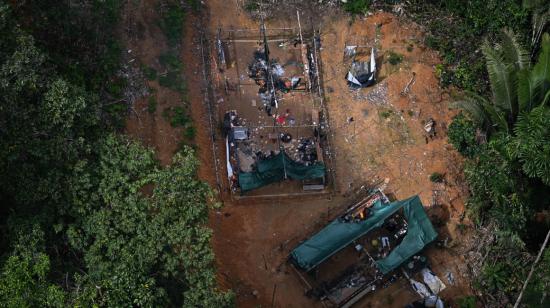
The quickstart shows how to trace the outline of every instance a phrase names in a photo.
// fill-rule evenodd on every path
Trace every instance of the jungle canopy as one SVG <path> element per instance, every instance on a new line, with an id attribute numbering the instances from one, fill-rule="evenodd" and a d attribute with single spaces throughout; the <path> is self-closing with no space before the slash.
<path id="1" fill-rule="evenodd" d="M 333 221 L 322 230 L 300 245 L 291 252 L 291 260 L 303 270 L 308 271 L 314 268 L 331 256 L 347 246 L 355 240 L 376 228 L 382 226 L 385 220 L 400 209 L 404 208 L 404 216 L 408 223 L 407 233 L 400 244 L 392 250 L 387 257 L 376 262 L 377 266 L 384 274 L 394 269 L 421 250 L 429 243 L 436 239 L 437 234 L 427 216 L 418 195 L 404 200 L 385 204 L 379 200 L 372 206 L 370 216 L 365 220 L 358 222 L 344 222 L 339 218 Z"/>
<path id="2" fill-rule="evenodd" d="M 281 181 L 287 178 L 296 180 L 315 179 L 324 177 L 325 173 L 325 167 L 323 163 L 319 162 L 312 165 L 304 165 L 293 160 L 285 153 L 282 150 L 280 153 L 270 158 L 258 161 L 256 170 L 253 172 L 239 172 L 238 179 L 242 192 L 248 191 L 276 182 Z"/>

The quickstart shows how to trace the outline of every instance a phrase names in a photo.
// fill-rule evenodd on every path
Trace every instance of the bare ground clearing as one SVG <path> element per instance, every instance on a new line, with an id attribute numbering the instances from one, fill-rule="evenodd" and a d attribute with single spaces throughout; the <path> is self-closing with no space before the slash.
<path id="1" fill-rule="evenodd" d="M 318 230 L 346 206 L 350 196 L 362 185 L 385 181 L 386 193 L 392 193 L 399 199 L 419 194 L 442 238 L 449 237 L 450 249 L 429 248 L 427 252 L 435 273 L 442 277 L 447 270 L 453 272 L 456 282 L 440 294 L 450 304 L 458 297 L 470 293 L 468 278 L 461 275 L 466 272 L 464 259 L 461 255 L 461 238 L 468 238 L 460 229 L 465 191 L 461 183 L 461 161 L 446 141 L 446 125 L 454 114 L 448 109 L 446 93 L 439 88 L 433 66 L 439 62 L 437 54 L 422 45 L 422 32 L 414 25 L 385 12 L 351 22 L 348 16 L 329 14 L 321 22 L 321 36 L 324 85 L 336 154 L 336 192 L 331 196 L 300 198 L 248 200 L 233 203 L 225 193 L 221 196 L 225 206 L 221 211 L 212 211 L 210 221 L 214 233 L 213 242 L 221 285 L 236 292 L 238 307 L 270 306 L 274 297 L 274 307 L 312 307 L 321 305 L 304 296 L 302 284 L 284 263 L 289 251 L 300 241 Z M 147 111 L 147 98 L 137 101 L 127 123 L 126 130 L 128 134 L 155 148 L 161 164 L 168 164 L 182 138 L 181 129 L 171 127 L 169 122 L 161 116 L 162 109 L 187 103 L 197 130 L 195 142 L 201 162 L 199 176 L 212 185 L 216 185 L 207 114 L 204 98 L 198 27 L 204 26 L 212 39 L 218 27 L 258 29 L 258 23 L 250 19 L 239 5 L 244 1 L 232 0 L 211 0 L 200 17 L 189 16 L 186 20 L 186 32 L 181 55 L 189 91 L 187 97 L 158 85 L 155 81 L 147 83 L 157 97 L 158 107 L 152 114 Z M 127 23 L 139 31 L 134 35 L 127 35 L 127 46 L 141 63 L 159 69 L 158 56 L 168 49 L 165 37 L 157 25 L 156 1 L 142 1 L 126 13 Z M 359 91 L 350 91 L 344 79 L 347 67 L 342 64 L 345 43 L 368 45 L 377 43 L 379 64 L 382 68 L 377 86 Z M 403 281 L 363 299 L 357 307 L 400 307 L 417 298 Z M 429 118 L 435 119 L 437 136 L 427 141 L 422 127 Z M 288 17 L 269 22 L 268 27 L 286 26 L 295 19 L 292 11 Z M 386 62 L 390 51 L 403 54 L 403 61 L 395 66 Z M 433 171 L 445 174 L 445 184 L 432 183 L 428 178 Z M 401 93 L 415 72 L 415 81 L 405 95 Z M 223 157 L 223 146 L 220 139 L 217 156 Z M 355 120 L 348 124 L 349 117 Z"/>

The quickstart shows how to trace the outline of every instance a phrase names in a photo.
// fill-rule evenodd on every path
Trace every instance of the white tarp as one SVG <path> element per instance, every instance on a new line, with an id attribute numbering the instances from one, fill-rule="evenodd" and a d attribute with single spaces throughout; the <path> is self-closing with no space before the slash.
<path id="1" fill-rule="evenodd" d="M 432 272 L 427 268 L 424 268 L 421 272 L 423 277 L 424 283 L 429 287 L 433 294 L 437 295 L 438 293 L 446 288 L 445 284 Z"/>
<path id="2" fill-rule="evenodd" d="M 227 168 L 228 178 L 230 181 L 231 184 L 231 179 L 233 176 L 233 170 L 230 161 L 230 154 L 229 146 L 228 137 L 226 137 L 226 160 Z"/>
<path id="3" fill-rule="evenodd" d="M 432 294 L 430 290 L 423 283 L 410 279 L 410 282 L 412 287 L 422 298 L 426 298 L 431 296 Z"/>

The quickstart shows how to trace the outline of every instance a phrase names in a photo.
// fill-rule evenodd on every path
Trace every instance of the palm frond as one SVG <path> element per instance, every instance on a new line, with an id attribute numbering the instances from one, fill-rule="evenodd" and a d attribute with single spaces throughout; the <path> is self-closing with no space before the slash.
<path id="1" fill-rule="evenodd" d="M 550 9 L 545 10 L 537 10 L 533 13 L 531 22 L 532 26 L 532 33 L 531 44 L 532 52 L 535 52 L 537 46 L 539 42 L 544 29 L 546 25 L 550 20 Z"/>
<path id="2" fill-rule="evenodd" d="M 504 113 L 493 105 L 493 104 L 483 97 L 472 92 L 467 92 L 463 99 L 455 102 L 450 106 L 462 109 L 477 126 L 482 128 L 487 131 L 503 131 L 508 132 L 509 128 Z"/>
<path id="3" fill-rule="evenodd" d="M 502 31 L 502 41 L 501 45 L 505 61 L 514 65 L 516 69 L 523 69 L 529 66 L 529 54 L 519 42 L 517 36 L 511 29 L 506 29 Z"/>
<path id="4" fill-rule="evenodd" d="M 540 105 L 543 106 L 547 105 L 550 100 L 550 90 L 548 90 L 543 99 Z"/>
<path id="5" fill-rule="evenodd" d="M 502 110 L 506 111 L 508 117 L 511 123 L 513 122 L 518 113 L 517 96 L 517 78 L 514 70 L 514 66 L 505 62 L 501 52 L 485 42 L 482 48 L 486 60 L 486 64 L 489 75 L 493 97 L 493 102 L 495 106 Z"/>
<path id="6" fill-rule="evenodd" d="M 535 78 L 533 73 L 526 69 L 525 69 L 518 72 L 518 88 L 517 92 L 518 100 L 518 108 L 520 112 L 528 112 L 540 103 L 540 80 Z"/>
<path id="7" fill-rule="evenodd" d="M 545 94 L 550 88 L 550 35 L 547 33 L 545 33 L 542 38 L 541 49 L 536 63 L 533 67 L 532 73 L 534 79 L 541 84 L 539 85 L 541 93 Z"/>

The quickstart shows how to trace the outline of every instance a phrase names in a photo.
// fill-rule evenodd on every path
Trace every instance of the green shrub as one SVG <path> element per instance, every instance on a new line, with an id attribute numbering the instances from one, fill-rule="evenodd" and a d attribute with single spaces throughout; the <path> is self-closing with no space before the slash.
<path id="1" fill-rule="evenodd" d="M 370 0 L 349 0 L 345 3 L 343 3 L 343 6 L 344 10 L 352 14 L 365 14 L 368 12 L 371 2 Z"/>
<path id="2" fill-rule="evenodd" d="M 157 76 L 157 70 L 151 67 L 147 66 L 143 66 L 142 69 L 142 70 L 144 74 L 147 79 L 153 81 L 151 80 L 156 80 Z"/>
<path id="3" fill-rule="evenodd" d="M 159 77 L 159 84 L 164 87 L 177 91 L 181 93 L 185 93 L 186 92 L 186 88 L 185 83 L 182 77 L 182 74 L 178 72 L 167 72 L 166 74 Z"/>
<path id="4" fill-rule="evenodd" d="M 155 96 L 154 95 L 150 95 L 148 99 L 148 109 L 147 107 L 148 112 L 152 114 L 155 113 L 155 112 L 157 108 L 157 101 Z"/>
<path id="5" fill-rule="evenodd" d="M 396 65 L 402 62 L 403 58 L 403 55 L 400 54 L 393 51 L 389 51 L 388 57 L 387 60 L 391 65 Z"/>
<path id="6" fill-rule="evenodd" d="M 175 52 L 167 51 L 169 52 L 164 53 L 159 56 L 159 61 L 161 65 L 165 68 L 170 71 L 180 71 L 184 67 L 183 66 L 177 54 L 173 53 Z"/>
<path id="7" fill-rule="evenodd" d="M 174 2 L 161 10 L 161 19 L 159 23 L 159 26 L 167 37 L 168 43 L 169 45 L 173 46 L 177 45 L 180 41 L 183 33 L 183 28 L 185 20 L 185 10 L 181 7 L 179 3 Z"/>
<path id="8" fill-rule="evenodd" d="M 385 119 L 389 118 L 393 112 L 392 110 L 384 110 L 379 113 L 380 117 L 384 118 Z"/>
<path id="9" fill-rule="evenodd" d="M 479 147 L 476 141 L 476 128 L 473 122 L 464 116 L 462 112 L 454 117 L 452 122 L 449 126 L 447 134 L 449 141 L 457 151 L 466 157 L 471 158 L 479 151 Z"/>
<path id="10" fill-rule="evenodd" d="M 189 125 L 185 128 L 184 133 L 184 137 L 187 139 L 191 140 L 195 138 L 196 134 L 196 128 L 193 126 L 191 125 Z"/>
<path id="11" fill-rule="evenodd" d="M 466 297 L 459 298 L 458 301 L 459 308 L 475 308 L 477 307 L 476 302 L 476 300 L 474 296 L 464 296 Z"/>
<path id="12" fill-rule="evenodd" d="M 444 175 L 438 172 L 435 172 L 430 175 L 430 181 L 435 183 L 439 183 L 443 182 L 444 178 Z"/>
<path id="13" fill-rule="evenodd" d="M 259 9 L 259 7 L 258 3 L 254 0 L 248 0 L 245 5 L 244 8 L 247 12 L 251 12 L 255 11 Z"/>
<path id="14" fill-rule="evenodd" d="M 170 123 L 172 127 L 182 127 L 187 125 L 190 121 L 190 120 L 185 111 L 183 107 L 179 106 L 178 106 L 171 109 L 171 116 Z"/>
<path id="15" fill-rule="evenodd" d="M 201 7 L 201 3 L 200 0 L 187 0 L 187 3 L 191 8 L 194 12 L 199 12 Z"/>

